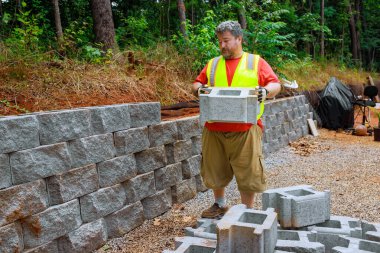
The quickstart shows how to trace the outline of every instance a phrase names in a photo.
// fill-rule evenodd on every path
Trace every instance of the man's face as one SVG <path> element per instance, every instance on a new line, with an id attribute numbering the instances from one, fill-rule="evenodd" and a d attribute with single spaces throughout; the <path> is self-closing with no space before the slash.
<path id="1" fill-rule="evenodd" d="M 242 38 L 240 37 L 234 37 L 231 33 L 230 31 L 224 31 L 226 32 L 216 34 L 218 38 L 219 44 L 219 46 L 221 53 L 225 59 L 231 59 L 240 57 L 242 52 Z"/>

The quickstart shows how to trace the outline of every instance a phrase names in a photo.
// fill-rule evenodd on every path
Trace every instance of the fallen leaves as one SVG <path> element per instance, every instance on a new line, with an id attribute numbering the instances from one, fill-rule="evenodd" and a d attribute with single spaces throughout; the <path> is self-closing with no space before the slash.
<path id="1" fill-rule="evenodd" d="M 330 150 L 330 147 L 322 144 L 310 138 L 302 138 L 297 141 L 293 142 L 289 144 L 294 153 L 298 154 L 302 156 L 309 156 L 314 153 L 321 153 L 325 151 Z"/>

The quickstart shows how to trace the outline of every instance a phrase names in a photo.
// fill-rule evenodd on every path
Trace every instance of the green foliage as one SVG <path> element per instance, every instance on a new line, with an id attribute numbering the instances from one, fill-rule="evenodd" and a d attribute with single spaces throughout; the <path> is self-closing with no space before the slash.
<path id="1" fill-rule="evenodd" d="M 152 34 L 149 30 L 148 22 L 145 16 L 143 15 L 137 17 L 131 16 L 122 19 L 120 26 L 116 30 L 116 39 L 120 46 L 123 47 L 133 45 L 148 46 L 152 44 L 153 40 Z"/>
<path id="2" fill-rule="evenodd" d="M 6 107 L 8 108 L 17 110 L 19 112 L 24 113 L 28 113 L 30 112 L 26 109 L 21 107 L 16 104 L 17 105 L 11 105 L 13 104 L 6 99 L 2 99 L 1 101 L 0 99 L 0 104 L 2 104 Z"/>

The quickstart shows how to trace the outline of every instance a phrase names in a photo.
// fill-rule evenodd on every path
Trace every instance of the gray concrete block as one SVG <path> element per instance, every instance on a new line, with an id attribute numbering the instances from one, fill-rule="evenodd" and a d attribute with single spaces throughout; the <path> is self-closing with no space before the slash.
<path id="1" fill-rule="evenodd" d="M 372 251 L 365 251 L 356 249 L 340 247 L 338 246 L 339 247 L 334 247 L 331 252 L 334 253 L 369 253 Z"/>
<path id="2" fill-rule="evenodd" d="M 122 184 L 125 191 L 126 197 L 126 203 L 129 204 L 134 203 L 142 199 L 152 195 L 156 192 L 154 171 L 139 175 L 123 183 Z"/>
<path id="3" fill-rule="evenodd" d="M 195 197 L 197 193 L 196 181 L 194 177 L 193 178 L 184 180 L 183 181 L 178 183 L 174 186 L 172 188 L 172 192 L 173 202 L 176 203 L 182 203 Z"/>
<path id="4" fill-rule="evenodd" d="M 136 203 L 126 206 L 119 210 L 105 217 L 105 219 L 107 226 L 108 234 L 109 238 L 121 237 L 123 235 L 127 233 L 133 229 L 141 225 L 145 221 L 144 216 L 143 207 L 140 201 Z"/>
<path id="5" fill-rule="evenodd" d="M 192 141 L 190 140 L 180 140 L 182 141 L 177 141 L 171 144 L 169 144 L 165 145 L 165 150 L 167 158 L 167 160 L 169 164 L 179 162 L 186 159 L 190 158 L 192 155 Z"/>
<path id="6" fill-rule="evenodd" d="M 126 196 L 123 187 L 119 184 L 112 187 L 104 188 L 101 189 L 96 192 L 86 195 L 80 198 L 80 202 L 81 216 L 83 221 L 88 222 L 96 220 L 102 217 L 118 210 L 122 208 L 125 202 Z"/>
<path id="7" fill-rule="evenodd" d="M 220 220 L 212 219 L 199 219 L 195 228 L 189 227 L 187 227 L 183 230 L 185 230 L 185 234 L 186 236 L 197 237 L 201 238 L 217 240 L 217 235 L 216 226 L 219 221 Z"/>
<path id="8" fill-rule="evenodd" d="M 379 242 L 380 242 L 380 223 L 371 223 L 367 221 L 363 220 L 362 222 L 361 220 L 362 237 L 363 239 L 368 240 Z"/>
<path id="9" fill-rule="evenodd" d="M 0 226 L 4 226 L 17 220 L 25 218 L 36 213 L 40 212 L 44 210 L 48 207 L 48 199 L 46 190 L 46 186 L 44 180 L 39 180 L 28 183 L 11 187 L 0 191 Z"/>
<path id="10" fill-rule="evenodd" d="M 35 116 L 13 116 L 9 117 L 0 118 L 0 153 L 8 153 L 21 150 L 28 149 L 36 147 L 40 145 L 39 134 L 39 127 L 38 122 Z"/>
<path id="11" fill-rule="evenodd" d="M 49 145 L 26 150 L 15 152 L 10 155 L 10 163 L 13 181 L 14 184 L 19 184 L 43 178 L 57 174 L 65 172 L 71 168 L 71 161 L 66 142 L 57 144 Z"/>
<path id="12" fill-rule="evenodd" d="M 83 138 L 72 141 L 69 142 L 69 150 L 71 155 L 72 161 L 72 167 L 78 167 L 107 160 L 113 158 L 115 155 L 115 149 L 114 144 L 113 137 L 112 133 L 108 133 L 110 134 L 99 135 Z"/>
<path id="13" fill-rule="evenodd" d="M 307 124 L 305 124 L 301 126 L 302 134 L 302 136 L 307 136 L 309 133 L 309 128 Z"/>
<path id="14" fill-rule="evenodd" d="M 161 107 L 159 102 L 148 102 L 144 103 L 137 103 L 129 104 L 129 108 L 131 121 L 131 127 L 142 127 L 150 125 L 158 124 L 161 120 L 161 116 L 160 111 Z"/>
<path id="15" fill-rule="evenodd" d="M 95 191 L 99 188 L 98 176 L 95 164 L 71 170 L 63 174 L 59 174 L 46 179 L 49 195 L 50 205 L 54 205 L 63 203 Z"/>
<path id="16" fill-rule="evenodd" d="M 40 128 L 40 140 L 42 145 L 50 144 L 72 140 L 85 137 L 92 135 L 91 124 L 90 119 L 91 115 L 89 110 L 83 109 L 77 109 L 73 110 L 63 110 L 52 112 L 41 113 L 36 116 L 39 122 Z"/>
<path id="17" fill-rule="evenodd" d="M 74 230 L 80 226 L 82 222 L 80 216 L 80 209 L 78 199 L 59 205 L 53 206 L 40 213 L 30 216 L 23 220 L 22 224 L 24 241 L 25 248 L 33 248 L 41 245 L 51 241 L 68 233 Z"/>
<path id="18" fill-rule="evenodd" d="M 136 161 L 137 167 L 137 173 L 140 174 L 146 173 L 165 166 L 167 164 L 167 160 L 164 146 L 158 146 L 160 147 L 156 147 L 145 150 L 135 154 Z"/>
<path id="19" fill-rule="evenodd" d="M 278 123 L 278 124 L 282 124 L 285 120 L 285 115 L 283 111 L 280 111 L 280 112 L 276 114 L 276 119 Z"/>
<path id="20" fill-rule="evenodd" d="M 11 173 L 9 161 L 9 156 L 6 154 L 0 154 L 0 189 L 6 188 L 11 186 L 12 184 Z"/>
<path id="21" fill-rule="evenodd" d="M 22 229 L 19 223 L 13 223 L 3 227 L 0 227 L 0 252 L 5 253 L 22 252 L 24 247 L 23 242 L 22 233 Z"/>
<path id="22" fill-rule="evenodd" d="M 204 192 L 208 190 L 208 189 L 205 185 L 201 176 L 202 175 L 196 175 L 195 178 L 196 182 L 197 192 Z"/>
<path id="23" fill-rule="evenodd" d="M 127 154 L 139 152 L 149 148 L 150 144 L 148 136 L 148 128 L 146 127 L 142 127 L 138 128 L 133 128 L 128 130 L 116 132 L 114 133 L 115 149 L 116 147 L 117 156 L 119 156 Z"/>
<path id="24" fill-rule="evenodd" d="M 129 111 L 129 104 L 119 104 L 117 105 L 100 106 L 89 108 L 91 115 L 91 124 L 94 135 L 104 134 L 118 131 L 128 129 L 130 128 L 131 122 Z"/>
<path id="25" fill-rule="evenodd" d="M 291 109 L 287 109 L 289 110 L 284 111 L 285 120 L 287 121 L 291 121 L 295 119 L 295 112 Z"/>
<path id="26" fill-rule="evenodd" d="M 157 190 L 163 190 L 169 188 L 174 185 L 181 181 L 182 181 L 182 163 L 180 162 L 178 163 L 172 164 L 154 171 L 155 183 Z"/>
<path id="27" fill-rule="evenodd" d="M 282 227 L 287 228 L 297 228 L 320 223 L 330 219 L 330 191 L 319 192 L 312 189 L 312 186 L 305 185 L 295 186 L 268 190 L 263 193 L 262 198 L 263 210 L 270 208 L 274 208 L 278 214 L 278 218 Z"/>
<path id="28" fill-rule="evenodd" d="M 309 232 L 302 231 L 282 230 L 278 230 L 278 239 L 276 245 L 276 250 L 281 250 L 293 252 L 314 253 L 325 253 L 325 246 L 318 242 L 313 242 L 308 238 L 313 236 L 313 234 Z"/>
<path id="29" fill-rule="evenodd" d="M 254 253 L 258 252 L 263 253 L 273 253 L 277 239 L 277 215 L 272 208 L 265 211 L 261 211 L 252 209 L 247 209 L 245 205 L 235 205 L 229 209 L 217 225 L 218 240 L 217 245 L 217 252 L 237 252 L 242 253 L 247 252 Z"/>
<path id="30" fill-rule="evenodd" d="M 197 155 L 201 154 L 202 150 L 202 137 L 200 134 L 199 136 L 195 136 L 191 138 L 193 146 L 192 144 L 192 155 Z"/>
<path id="31" fill-rule="evenodd" d="M 358 238 L 362 238 L 362 230 L 360 220 L 358 219 L 342 216 L 331 216 L 330 219 L 322 223 L 316 224 L 307 228 L 310 231 L 315 231 L 319 233 L 335 234 L 342 235 L 346 235 L 352 237 Z"/>
<path id="32" fill-rule="evenodd" d="M 190 117 L 177 120 L 176 123 L 177 123 L 178 137 L 181 140 L 187 140 L 195 136 L 201 135 L 203 127 L 199 125 L 199 116 L 193 116 L 195 117 Z"/>
<path id="33" fill-rule="evenodd" d="M 380 243 L 351 237 L 342 235 L 323 233 L 317 233 L 315 240 L 325 245 L 325 249 L 327 253 L 334 252 L 334 247 L 336 253 L 337 247 L 345 248 L 348 250 L 343 250 L 343 252 L 358 252 L 362 251 L 367 252 L 380 252 Z"/>
<path id="34" fill-rule="evenodd" d="M 183 175 L 184 179 L 188 179 L 200 174 L 200 170 L 202 157 L 201 155 L 197 155 L 195 156 L 194 156 L 182 161 L 182 167 Z"/>
<path id="35" fill-rule="evenodd" d="M 281 133 L 283 135 L 287 135 L 290 131 L 290 126 L 289 122 L 283 122 L 281 126 L 282 126 Z"/>
<path id="36" fill-rule="evenodd" d="M 177 124 L 175 121 L 167 121 L 165 122 L 161 122 L 160 124 L 154 125 L 149 126 L 149 139 L 151 147 L 154 147 L 159 146 L 173 142 L 177 140 L 178 139 L 178 135 Z"/>
<path id="37" fill-rule="evenodd" d="M 98 163 L 97 166 L 99 178 L 100 187 L 106 187 L 114 185 L 125 181 L 136 176 L 137 172 L 135 156 L 132 154 L 123 156 L 117 157 L 113 159 Z"/>
<path id="38" fill-rule="evenodd" d="M 107 229 L 105 223 L 103 219 L 100 219 L 93 222 L 89 223 L 83 225 L 77 229 L 65 235 L 58 240 L 58 247 L 60 252 L 80 253 L 91 252 L 97 249 L 107 242 Z"/>
<path id="39" fill-rule="evenodd" d="M 171 208 L 172 204 L 172 200 L 170 188 L 166 190 L 160 191 L 153 195 L 146 198 L 141 201 L 143 206 L 144 212 L 144 217 L 147 219 L 151 219 L 160 215 L 167 211 Z"/>
<path id="40" fill-rule="evenodd" d="M 53 240 L 55 241 L 52 241 L 42 245 L 35 248 L 24 251 L 23 253 L 59 253 L 58 249 L 57 240 Z"/>
<path id="41" fill-rule="evenodd" d="M 215 253 L 216 245 L 216 240 L 192 237 L 176 237 L 175 240 L 176 249 L 174 251 L 172 250 L 164 250 L 163 253 Z"/>

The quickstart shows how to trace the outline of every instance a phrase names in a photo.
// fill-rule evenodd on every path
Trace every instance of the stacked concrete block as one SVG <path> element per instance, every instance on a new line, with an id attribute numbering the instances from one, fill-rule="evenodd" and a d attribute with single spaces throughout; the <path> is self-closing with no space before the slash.
<path id="1" fill-rule="evenodd" d="M 195 197 L 197 192 L 197 189 L 196 180 L 193 176 L 192 178 L 184 180 L 178 183 L 171 188 L 172 194 L 172 198 L 174 203 L 182 203 Z"/>
<path id="2" fill-rule="evenodd" d="M 171 143 L 177 140 L 178 139 L 178 135 L 177 124 L 175 121 L 169 121 L 167 122 L 162 122 L 159 124 L 149 126 L 149 139 L 151 147 L 153 147 Z"/>
<path id="3" fill-rule="evenodd" d="M 186 227 L 185 230 L 185 234 L 186 236 L 197 237 L 201 238 L 217 240 L 217 236 L 216 225 L 219 221 L 220 220 L 212 219 L 198 219 L 196 228 Z"/>
<path id="4" fill-rule="evenodd" d="M 347 236 L 335 234 L 331 234 L 317 233 L 315 239 L 316 242 L 319 242 L 325 245 L 325 252 L 329 253 L 332 252 L 358 252 L 362 251 L 367 252 L 373 252 L 375 253 L 380 252 L 380 243 L 372 241 L 364 240 Z"/>
<path id="5" fill-rule="evenodd" d="M 140 174 L 146 173 L 162 167 L 166 166 L 167 162 L 166 154 L 164 146 L 157 146 L 159 147 L 150 148 L 140 152 L 136 153 L 135 154 L 137 169 L 137 173 Z"/>
<path id="6" fill-rule="evenodd" d="M 175 240 L 176 250 L 164 250 L 163 253 L 216 253 L 215 248 L 216 250 L 216 241 L 214 240 L 201 238 L 193 237 L 176 237 Z"/>
<path id="7" fill-rule="evenodd" d="M 155 180 L 154 171 L 139 175 L 127 181 L 122 183 L 123 186 L 125 191 L 125 195 L 126 203 L 130 204 L 141 200 L 156 193 Z"/>
<path id="8" fill-rule="evenodd" d="M 169 210 L 172 205 L 172 198 L 170 189 L 160 191 L 153 195 L 145 198 L 141 201 L 143 206 L 144 214 L 145 218 L 150 219 L 164 213 Z"/>
<path id="9" fill-rule="evenodd" d="M 186 118 L 184 119 L 180 119 L 176 121 L 177 125 L 178 135 L 178 139 L 181 140 L 187 140 L 200 135 L 202 130 L 202 129 L 199 122 L 199 116 L 195 116 L 193 117 Z"/>
<path id="10" fill-rule="evenodd" d="M 150 145 L 148 132 L 148 128 L 146 126 L 144 127 L 134 128 L 126 130 L 120 131 L 114 133 L 114 142 L 117 156 L 120 156 L 133 153 L 139 152 L 148 149 Z M 135 141 L 138 140 L 140 141 Z"/>
<path id="11" fill-rule="evenodd" d="M 0 252 L 22 252 L 24 248 L 22 236 L 22 229 L 20 224 L 16 223 L 11 223 L 13 224 L 5 225 L 7 226 L 0 227 Z"/>
<path id="12" fill-rule="evenodd" d="M 152 125 L 160 123 L 161 119 L 160 109 L 161 109 L 160 103 L 156 102 L 149 102 L 147 103 L 137 103 L 129 104 L 129 108 L 131 123 L 131 127 L 135 128 L 145 126 Z"/>
<path id="13" fill-rule="evenodd" d="M 316 235 L 310 232 L 300 231 L 282 230 L 278 230 L 278 239 L 276 245 L 276 250 L 281 250 L 293 252 L 314 253 L 325 253 L 325 246 L 319 242 L 315 242 L 315 240 L 310 240 Z"/>
<path id="14" fill-rule="evenodd" d="M 366 240 L 377 241 L 375 242 L 380 242 L 380 223 L 371 223 L 367 221 L 363 221 L 361 222 L 362 234 L 362 238 Z"/>
<path id="15" fill-rule="evenodd" d="M 131 124 L 129 109 L 129 104 L 119 104 L 121 105 L 106 106 L 90 107 L 88 108 L 91 114 L 90 120 L 91 118 L 92 133 L 95 135 L 110 133 L 122 130 L 129 129 Z"/>
<path id="16" fill-rule="evenodd" d="M 4 188 L 10 187 L 12 185 L 11 170 L 10 171 L 9 156 L 6 154 L 0 154 L 0 190 Z"/>
<path id="17" fill-rule="evenodd" d="M 265 211 L 260 211 L 251 209 L 247 209 L 245 205 L 237 205 L 230 208 L 217 225 L 217 232 L 218 236 L 217 247 L 217 252 L 230 253 L 242 253 L 246 252 L 255 253 L 273 253 L 277 239 L 277 215 L 272 208 Z"/>
<path id="18" fill-rule="evenodd" d="M 346 235 L 352 237 L 358 238 L 362 238 L 362 232 L 361 223 L 359 219 L 349 218 L 351 217 L 339 216 L 331 216 L 330 219 L 322 223 L 317 224 L 308 227 L 309 232 L 310 231 L 315 231 L 319 233 L 335 234 L 342 235 Z"/>
<path id="19" fill-rule="evenodd" d="M 278 214 L 278 218 L 282 227 L 285 228 L 298 228 L 323 222 L 330 219 L 330 191 L 320 192 L 313 190 L 311 186 L 305 185 L 300 186 L 295 186 L 268 190 L 263 193 L 262 198 L 263 210 L 270 208 L 274 208 Z"/>

